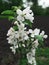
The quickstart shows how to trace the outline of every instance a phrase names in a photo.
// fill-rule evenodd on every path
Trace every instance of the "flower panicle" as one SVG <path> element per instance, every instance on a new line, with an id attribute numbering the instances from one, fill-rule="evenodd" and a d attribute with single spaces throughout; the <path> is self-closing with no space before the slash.
<path id="1" fill-rule="evenodd" d="M 21 49 L 20 52 L 26 54 L 26 57 L 28 61 L 28 63 L 36 65 L 35 55 L 36 49 L 40 43 L 39 42 L 39 41 L 43 41 L 43 39 L 45 39 L 49 36 L 45 35 L 45 32 L 44 31 L 40 32 L 40 29 L 36 28 L 34 30 L 30 29 L 27 29 L 25 22 L 27 20 L 29 20 L 31 23 L 32 24 L 34 19 L 33 15 L 34 17 L 34 15 L 32 11 L 31 9 L 30 11 L 30 7 L 27 7 L 27 8 L 22 11 L 23 10 L 18 9 L 16 10 L 17 16 L 16 17 L 16 21 L 14 22 L 14 26 L 17 26 L 14 28 L 12 27 L 9 29 L 7 34 L 8 38 L 7 37 L 8 43 L 12 45 L 10 48 L 14 54 L 16 53 L 16 49 L 20 49 L 19 48 Z M 15 31 L 15 28 L 17 28 L 18 27 L 18 31 L 17 29 Z M 28 24 L 28 21 L 27 22 Z M 23 51 L 22 52 L 22 50 L 23 50 Z"/>

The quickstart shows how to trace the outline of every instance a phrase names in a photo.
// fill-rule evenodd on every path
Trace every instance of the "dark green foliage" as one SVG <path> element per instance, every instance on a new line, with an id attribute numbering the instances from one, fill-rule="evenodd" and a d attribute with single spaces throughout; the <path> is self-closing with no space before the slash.
<path id="1" fill-rule="evenodd" d="M 9 15 L 16 15 L 14 14 L 16 13 L 11 10 L 6 10 L 4 11 L 0 14 Z"/>
<path id="2" fill-rule="evenodd" d="M 49 58 L 49 48 L 38 48 L 36 52 L 36 56 L 39 56 L 37 57 L 42 56 Z"/>
<path id="3" fill-rule="evenodd" d="M 4 2 L 4 4 L 2 0 L 0 0 L 0 14 L 2 11 L 9 10 L 7 9 L 11 10 L 11 7 L 14 6 L 21 6 L 22 4 L 22 0 L 10 0 L 11 2 L 12 3 Z"/>
<path id="4" fill-rule="evenodd" d="M 49 48 L 38 48 L 36 52 L 36 55 L 37 65 L 49 65 Z"/>
<path id="5" fill-rule="evenodd" d="M 39 44 L 39 48 L 44 46 L 44 40 L 42 36 L 41 35 L 37 35 L 36 37 L 35 35 L 35 39 L 38 39 Z"/>
<path id="6" fill-rule="evenodd" d="M 22 58 L 21 56 L 20 64 L 18 65 L 27 65 L 27 59 L 26 58 Z"/>

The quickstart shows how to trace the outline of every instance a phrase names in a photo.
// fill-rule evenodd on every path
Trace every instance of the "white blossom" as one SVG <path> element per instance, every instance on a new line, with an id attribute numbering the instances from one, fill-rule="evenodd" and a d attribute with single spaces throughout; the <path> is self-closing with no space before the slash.
<path id="1" fill-rule="evenodd" d="M 28 32 L 30 33 L 33 33 L 33 30 L 31 29 L 30 28 Z"/>
<path id="2" fill-rule="evenodd" d="M 22 26 L 24 25 L 20 25 L 19 28 L 17 35 L 16 33 L 16 38 L 18 36 L 20 37 L 18 37 L 19 41 L 24 41 L 29 39 L 28 34 L 27 36 L 27 31 L 25 31 L 25 27 Z"/>
<path id="3" fill-rule="evenodd" d="M 28 13 L 28 14 L 25 15 L 25 18 L 29 20 L 33 23 L 34 18 L 33 15 Z"/>
<path id="4" fill-rule="evenodd" d="M 37 48 L 39 44 L 38 39 L 37 39 L 33 42 L 35 47 L 36 48 Z"/>
<path id="5" fill-rule="evenodd" d="M 35 57 L 36 49 L 35 48 L 31 48 L 32 55 Z"/>
<path id="6" fill-rule="evenodd" d="M 24 24 L 20 22 L 20 25 L 18 27 L 19 30 L 17 32 L 16 37 L 18 37 L 19 41 L 23 41 L 28 40 L 29 36 L 28 38 L 27 31 L 25 31 L 26 28 Z"/>
<path id="7" fill-rule="evenodd" d="M 16 13 L 18 14 L 17 18 L 17 22 L 18 20 L 20 22 L 21 20 L 21 22 L 24 21 L 25 21 L 25 19 L 31 20 L 29 21 L 33 23 L 33 21 L 34 19 L 32 10 L 30 10 L 30 7 L 27 7 L 27 8 L 22 11 L 23 10 L 17 9 Z"/>
<path id="8" fill-rule="evenodd" d="M 13 34 L 14 34 L 14 29 L 11 27 L 8 31 L 7 36 L 9 36 Z"/>
<path id="9" fill-rule="evenodd" d="M 16 53 L 15 48 L 11 47 L 9 48 L 13 50 L 11 51 L 15 54 Z"/>
<path id="10" fill-rule="evenodd" d="M 31 1 L 28 2 L 27 0 L 23 0 L 23 5 L 25 8 L 29 6 L 30 8 L 33 4 L 33 2 Z"/>
<path id="11" fill-rule="evenodd" d="M 39 35 L 40 31 L 41 30 L 36 28 L 34 31 L 35 36 L 36 35 Z"/>
<path id="12" fill-rule="evenodd" d="M 43 30 L 40 34 L 42 37 L 46 39 L 48 36 L 47 34 L 46 36 L 44 31 Z"/>
<path id="13" fill-rule="evenodd" d="M 31 36 L 31 37 L 35 37 L 35 35 L 39 35 L 40 31 L 40 29 L 37 29 L 37 28 L 33 30 Z"/>
<path id="14" fill-rule="evenodd" d="M 31 52 L 27 53 L 27 55 L 28 63 L 36 65 L 36 61 L 34 56 L 33 56 L 32 52 Z"/>
<path id="15" fill-rule="evenodd" d="M 19 15 L 18 17 L 17 15 L 17 20 L 20 21 L 24 21 L 25 20 L 24 17 Z"/>
<path id="16" fill-rule="evenodd" d="M 18 49 L 18 44 L 16 47 L 15 45 L 11 47 L 10 48 L 15 55 L 16 52 L 17 47 Z"/>
<path id="17" fill-rule="evenodd" d="M 27 54 L 28 63 L 32 64 L 32 58 L 33 60 L 32 53 L 30 52 L 28 53 Z"/>
<path id="18" fill-rule="evenodd" d="M 28 7 L 23 10 L 23 14 L 25 14 L 32 13 L 32 9 L 31 11 L 30 7 Z"/>
<path id="19" fill-rule="evenodd" d="M 29 37 L 27 35 L 23 38 L 26 40 L 28 40 Z"/>
<path id="20" fill-rule="evenodd" d="M 13 36 L 9 36 L 7 39 L 9 44 L 14 45 L 14 44 L 17 45 L 17 40 L 15 36 L 16 35 L 11 35 Z"/>
<path id="21" fill-rule="evenodd" d="M 8 37 L 9 35 L 8 39 L 7 37 L 8 43 L 13 44 L 17 44 L 17 40 L 24 42 L 24 41 L 29 39 L 27 32 L 28 31 L 25 31 L 26 28 L 24 24 L 22 23 L 18 24 L 17 20 L 15 23 L 18 25 L 18 31 L 14 31 L 14 29 L 12 28 L 10 28 L 7 34 Z"/>
<path id="22" fill-rule="evenodd" d="M 11 27 L 8 31 L 7 36 L 9 36 L 7 39 L 9 44 L 15 44 L 16 46 L 17 42 L 16 35 L 17 31 L 16 31 Z"/>
<path id="23" fill-rule="evenodd" d="M 49 0 L 38 0 L 38 5 L 41 6 L 43 7 L 41 8 L 45 8 L 49 7 Z"/>
<path id="24" fill-rule="evenodd" d="M 46 39 L 48 36 L 47 34 L 46 36 L 44 31 L 43 30 L 40 34 L 40 29 L 37 29 L 37 28 L 33 30 L 31 29 L 27 32 L 30 33 L 31 33 L 31 37 L 35 37 L 35 35 L 40 35 L 44 38 Z"/>
<path id="25" fill-rule="evenodd" d="M 36 60 L 34 56 L 33 59 L 33 64 L 36 65 Z"/>

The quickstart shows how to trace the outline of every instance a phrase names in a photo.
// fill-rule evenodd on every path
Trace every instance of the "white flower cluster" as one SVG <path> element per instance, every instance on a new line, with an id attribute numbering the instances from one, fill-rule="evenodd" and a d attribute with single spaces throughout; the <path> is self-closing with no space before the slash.
<path id="1" fill-rule="evenodd" d="M 30 7 L 27 7 L 27 8 L 22 11 L 23 10 L 17 9 L 16 13 L 18 14 L 17 19 L 17 21 L 21 22 L 25 21 L 25 19 L 31 20 L 29 21 L 33 23 L 33 21 L 34 19 L 32 10 L 30 10 Z"/>
<path id="2" fill-rule="evenodd" d="M 31 53 L 30 51 L 27 55 L 28 63 L 36 65 L 35 55 L 36 49 L 31 49 Z"/>
<path id="3" fill-rule="evenodd" d="M 34 46 L 32 46 L 31 50 L 28 54 L 27 52 L 27 58 L 29 63 L 32 64 L 36 65 L 35 55 L 36 49 L 37 48 L 39 44 L 38 39 L 37 39 L 31 43 L 34 43 Z M 38 29 L 36 28 L 35 30 L 29 29 L 28 33 L 31 33 L 31 39 L 35 40 L 34 39 L 34 37 L 37 35 L 39 35 L 46 39 L 48 36 L 43 34 L 45 34 L 45 32 L 43 30 L 40 34 L 40 29 Z"/>
<path id="4" fill-rule="evenodd" d="M 23 46 L 27 52 L 27 50 L 29 50 L 31 50 L 30 51 L 26 53 L 27 58 L 28 62 L 28 63 L 36 65 L 35 54 L 36 48 L 38 47 L 39 43 L 37 38 L 34 37 L 37 36 L 41 36 L 41 37 L 46 39 L 47 38 L 47 34 L 46 36 L 44 31 L 43 30 L 40 34 L 40 29 L 37 29 L 37 28 L 33 30 L 31 29 L 27 30 L 27 26 L 26 28 L 24 23 L 26 19 L 30 20 L 31 24 L 32 23 L 34 19 L 32 10 L 30 10 L 30 7 L 27 7 L 27 8 L 22 11 L 23 10 L 17 9 L 16 13 L 17 13 L 16 21 L 14 22 L 14 26 L 15 24 L 17 28 L 18 26 L 18 30 L 16 30 L 12 27 L 9 29 L 7 34 L 8 38 L 7 37 L 8 43 L 12 45 L 12 46 L 9 48 L 13 50 L 11 51 L 15 54 L 16 53 L 16 49 L 18 49 L 18 48 Z M 30 49 L 29 48 L 31 44 L 31 49 Z M 26 42 L 27 40 L 27 44 Z M 22 43 L 22 44 L 21 45 L 21 43 Z M 27 47 L 27 48 L 26 49 L 26 47 Z"/>
<path id="5" fill-rule="evenodd" d="M 10 36 L 7 39 L 9 44 L 9 43 L 13 45 L 12 47 L 10 47 L 14 53 L 15 55 L 15 52 L 16 52 L 16 48 L 18 48 L 18 42 L 20 42 L 20 41 L 24 42 L 25 40 L 28 40 L 29 38 L 27 34 L 27 31 L 24 30 L 27 29 L 24 26 L 23 22 L 22 24 L 18 25 L 19 29 L 18 31 L 16 31 L 12 27 L 9 30 L 7 34 L 7 36 Z M 25 45 L 24 44 L 22 44 L 25 47 Z M 15 23 L 18 22 L 16 21 Z M 14 46 L 14 47 L 13 47 Z"/>
<path id="6" fill-rule="evenodd" d="M 41 6 L 43 7 L 41 8 L 45 8 L 49 7 L 49 0 L 38 0 L 38 5 Z"/>
<path id="7" fill-rule="evenodd" d="M 47 35 L 44 35 L 45 33 L 43 30 L 40 34 L 40 29 L 37 29 L 37 28 L 33 30 L 31 29 L 29 29 L 28 33 L 31 33 L 31 37 L 33 38 L 37 35 L 39 35 L 46 39 L 47 37 Z"/>

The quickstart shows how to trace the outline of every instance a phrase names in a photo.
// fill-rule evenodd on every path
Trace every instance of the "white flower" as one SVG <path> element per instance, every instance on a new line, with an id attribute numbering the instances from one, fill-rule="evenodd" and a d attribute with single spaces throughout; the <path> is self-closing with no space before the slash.
<path id="1" fill-rule="evenodd" d="M 49 0 L 38 0 L 38 5 L 41 6 L 43 7 L 41 8 L 45 8 L 49 7 Z"/>
<path id="2" fill-rule="evenodd" d="M 9 44 L 14 45 L 14 44 L 17 45 L 17 43 L 16 34 L 12 35 L 7 38 Z"/>
<path id="3" fill-rule="evenodd" d="M 31 33 L 31 37 L 35 37 L 35 35 L 40 35 L 44 38 L 46 39 L 48 36 L 47 34 L 46 36 L 44 31 L 43 30 L 40 34 L 40 29 L 37 29 L 37 28 L 33 30 L 31 29 L 29 29 L 28 33 Z"/>
<path id="4" fill-rule="evenodd" d="M 38 47 L 39 43 L 38 44 L 38 39 L 37 39 L 33 42 L 35 46 L 36 49 Z"/>
<path id="5" fill-rule="evenodd" d="M 44 31 L 43 31 L 39 34 L 43 36 L 45 33 Z"/>
<path id="6" fill-rule="evenodd" d="M 19 15 L 22 15 L 22 10 L 18 9 L 17 9 L 16 13 Z"/>
<path id="7" fill-rule="evenodd" d="M 45 35 L 42 37 L 46 39 L 48 36 L 49 35 Z"/>
<path id="8" fill-rule="evenodd" d="M 27 34 L 30 34 L 31 33 L 32 35 L 33 31 L 34 30 L 30 29 L 27 31 Z"/>
<path id="9" fill-rule="evenodd" d="M 27 0 L 23 0 L 23 5 L 25 8 L 29 6 L 30 8 L 33 4 L 34 3 L 30 1 L 29 3 Z"/>
<path id="10" fill-rule="evenodd" d="M 19 41 L 25 42 L 24 41 L 29 39 L 29 38 L 25 31 L 18 31 L 18 34 L 17 32 L 16 36 Z"/>
<path id="11" fill-rule="evenodd" d="M 33 64 L 36 65 L 36 60 L 34 56 L 33 59 Z"/>
<path id="12" fill-rule="evenodd" d="M 32 53 L 30 52 L 28 53 L 27 54 L 28 63 L 32 64 Z"/>
<path id="13" fill-rule="evenodd" d="M 46 36 L 44 31 L 43 30 L 40 34 L 42 37 L 46 39 L 48 36 L 47 34 Z"/>
<path id="14" fill-rule="evenodd" d="M 17 20 L 20 21 L 24 21 L 25 20 L 24 17 L 19 15 L 18 17 L 17 15 Z"/>
<path id="15" fill-rule="evenodd" d="M 8 31 L 7 36 L 9 36 L 7 39 L 9 44 L 15 45 L 14 44 L 16 45 L 17 43 L 16 35 L 17 31 L 16 31 L 11 27 Z"/>
<path id="16" fill-rule="evenodd" d="M 19 41 L 20 41 L 24 42 L 24 41 L 29 39 L 27 32 L 26 30 L 25 32 L 26 28 L 25 26 L 21 21 L 19 25 L 17 21 L 14 22 L 16 23 L 18 27 L 18 31 L 16 31 L 12 28 L 10 28 L 7 34 L 7 36 L 9 36 L 7 39 L 9 44 L 15 45 L 13 44 L 17 45 L 17 42 Z M 18 41 L 17 41 L 17 40 L 18 40 Z"/>
<path id="17" fill-rule="evenodd" d="M 31 48 L 32 55 L 35 56 L 36 49 L 35 48 Z"/>
<path id="18" fill-rule="evenodd" d="M 12 27 L 8 30 L 7 36 L 9 36 L 13 34 L 14 30 Z"/>
<path id="19" fill-rule="evenodd" d="M 28 32 L 30 33 L 33 33 L 33 30 L 31 29 L 30 28 Z"/>
<path id="20" fill-rule="evenodd" d="M 25 24 L 24 25 L 21 21 L 20 24 L 18 27 L 19 30 L 25 30 L 26 29 Z"/>
<path id="21" fill-rule="evenodd" d="M 26 28 L 25 26 L 22 22 L 18 27 L 19 30 L 17 31 L 16 36 L 16 38 L 17 36 L 19 41 L 24 41 L 29 39 L 28 34 L 27 36 L 27 32 L 26 30 L 25 32 Z"/>
<path id="22" fill-rule="evenodd" d="M 16 13 L 18 14 L 17 19 L 17 21 L 21 22 L 19 21 L 23 22 L 21 21 L 25 21 L 25 19 L 27 19 L 31 21 L 29 22 L 33 22 L 34 19 L 32 10 L 30 10 L 30 7 L 27 7 L 27 8 L 22 11 L 23 10 L 17 9 L 17 12 Z"/>
<path id="23" fill-rule="evenodd" d="M 31 52 L 27 53 L 27 55 L 28 63 L 36 65 L 36 63 L 35 56 L 34 58 L 32 52 Z"/>
<path id="24" fill-rule="evenodd" d="M 16 51 L 16 48 L 18 48 L 18 44 L 16 47 L 15 45 L 9 48 L 13 50 L 12 51 L 15 55 Z"/>
<path id="25" fill-rule="evenodd" d="M 30 39 L 29 38 L 27 35 L 23 38 L 26 40 Z"/>
<path id="26" fill-rule="evenodd" d="M 40 31 L 41 30 L 36 28 L 34 31 L 35 36 L 36 35 L 39 35 Z"/>
<path id="27" fill-rule="evenodd" d="M 36 28 L 34 31 L 32 31 L 31 37 L 34 37 L 35 35 L 39 35 L 40 31 L 41 30 Z"/>
<path id="28" fill-rule="evenodd" d="M 18 27 L 19 30 L 17 32 L 16 37 L 18 37 L 19 41 L 24 41 L 29 39 L 28 34 L 27 36 L 27 32 L 26 30 L 25 32 L 26 28 L 24 24 L 20 22 L 20 25 Z"/>
<path id="29" fill-rule="evenodd" d="M 9 48 L 13 50 L 12 51 L 15 55 L 16 51 L 15 48 L 11 47 Z"/>
<path id="30" fill-rule="evenodd" d="M 28 14 L 25 15 L 25 18 L 29 20 L 33 23 L 34 18 L 33 15 L 28 13 Z"/>
<path id="31" fill-rule="evenodd" d="M 33 13 L 31 9 L 30 11 L 30 7 L 28 7 L 23 10 L 23 14 L 27 14 L 30 13 L 28 14 Z"/>

